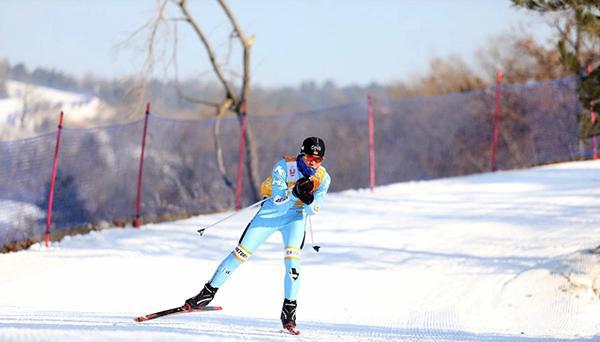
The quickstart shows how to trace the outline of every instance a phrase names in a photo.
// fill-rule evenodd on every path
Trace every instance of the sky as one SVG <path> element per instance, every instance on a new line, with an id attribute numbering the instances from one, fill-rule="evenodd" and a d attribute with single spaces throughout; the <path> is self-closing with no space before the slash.
<path id="1" fill-rule="evenodd" d="M 468 63 L 475 63 L 474 55 L 477 50 L 488 45 L 495 35 L 510 32 L 522 27 L 541 41 L 546 41 L 552 32 L 547 23 L 536 13 L 512 7 L 509 0 L 328 0 L 268 0 L 254 1 L 233 0 L 229 3 L 244 33 L 255 36 L 251 59 L 252 83 L 264 86 L 293 86 L 306 81 L 324 82 L 330 80 L 341 86 L 354 84 L 387 83 L 406 79 L 427 72 L 432 57 L 462 56 Z M 155 15 L 157 4 L 155 0 L 1 0 L 0 6 L 0 58 L 6 59 L 12 64 L 23 63 L 30 69 L 37 67 L 53 68 L 80 77 L 88 74 L 108 78 L 119 77 L 139 73 L 145 60 L 144 41 L 147 33 L 138 34 L 126 47 L 116 47 Z M 242 60 L 238 49 L 227 56 L 229 25 L 216 0 L 190 0 L 190 9 L 209 37 L 222 62 L 236 68 Z M 179 49 L 177 55 L 180 78 L 205 77 L 211 73 L 208 58 L 199 41 L 187 25 L 179 22 Z M 155 69 L 157 77 L 172 77 L 173 72 L 165 73 L 166 63 L 159 63 Z M 178 18 L 175 6 L 169 5 L 168 18 Z M 165 62 L 173 55 L 169 52 L 163 52 Z M 160 30 L 161 34 L 172 36 L 173 31 Z"/>

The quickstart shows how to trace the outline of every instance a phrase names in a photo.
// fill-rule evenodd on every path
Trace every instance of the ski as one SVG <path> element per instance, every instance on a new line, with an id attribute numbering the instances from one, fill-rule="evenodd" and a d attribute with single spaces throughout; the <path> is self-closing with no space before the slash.
<path id="1" fill-rule="evenodd" d="M 280 331 L 283 333 L 294 335 L 300 335 L 300 331 L 295 328 L 296 327 L 290 326 L 284 326 L 282 330 Z"/>
<path id="2" fill-rule="evenodd" d="M 215 311 L 222 310 L 222 307 L 218 306 L 206 306 L 195 309 L 190 310 L 186 310 L 184 305 L 179 307 L 177 307 L 158 312 L 149 314 L 135 318 L 134 319 L 135 322 L 141 322 L 154 319 L 161 317 L 177 314 L 184 313 L 198 312 L 207 311 Z"/>

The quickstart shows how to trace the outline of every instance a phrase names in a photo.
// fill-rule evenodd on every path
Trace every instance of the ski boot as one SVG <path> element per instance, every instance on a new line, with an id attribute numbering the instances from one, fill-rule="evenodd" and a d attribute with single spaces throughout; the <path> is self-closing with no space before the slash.
<path id="1" fill-rule="evenodd" d="M 296 300 L 292 300 L 284 299 L 281 315 L 281 319 L 284 331 L 288 332 L 294 335 L 299 335 L 300 333 L 296 328 L 296 312 L 297 304 Z"/>
<path id="2" fill-rule="evenodd" d="M 189 311 L 206 306 L 213 300 L 218 288 L 211 287 L 210 283 L 206 283 L 201 291 L 197 295 L 186 300 L 184 306 L 184 310 Z"/>

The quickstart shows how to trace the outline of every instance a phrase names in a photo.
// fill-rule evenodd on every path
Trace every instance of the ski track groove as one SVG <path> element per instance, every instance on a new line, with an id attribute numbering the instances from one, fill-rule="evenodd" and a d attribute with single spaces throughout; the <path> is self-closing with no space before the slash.
<path id="1" fill-rule="evenodd" d="M 428 311 L 422 310 L 424 311 L 418 311 L 411 313 L 408 322 L 408 326 L 414 328 L 416 332 L 414 336 L 417 340 L 440 341 L 447 341 L 450 335 L 456 334 L 460 337 L 460 332 L 456 331 L 455 326 L 450 318 L 450 315 L 446 312 L 441 313 Z"/>
<path id="2" fill-rule="evenodd" d="M 334 340 L 345 341 L 379 341 L 404 340 L 405 334 L 397 332 L 395 327 L 371 327 L 367 331 L 363 325 L 356 326 L 344 324 L 321 323 L 309 322 L 300 325 L 301 335 L 293 336 L 283 333 L 279 327 L 278 320 L 251 320 L 234 317 L 207 317 L 200 320 L 196 317 L 179 317 L 140 323 L 129 322 L 130 317 L 122 315 L 90 314 L 64 313 L 60 315 L 53 315 L 49 313 L 37 313 L 32 315 L 22 314 L 0 316 L 0 334 L 3 338 L 1 342 L 40 341 L 49 341 L 70 339 L 80 341 L 99 341 L 112 340 L 141 342 L 156 340 L 156 335 L 162 336 L 165 341 L 231 340 L 258 341 L 285 341 L 291 338 L 296 341 Z M 94 336 L 86 336 L 85 331 L 94 331 Z"/>

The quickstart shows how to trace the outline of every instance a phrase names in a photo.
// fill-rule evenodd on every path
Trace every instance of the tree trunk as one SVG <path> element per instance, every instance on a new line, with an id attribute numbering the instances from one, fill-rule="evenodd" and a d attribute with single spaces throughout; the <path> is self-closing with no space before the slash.
<path id="1" fill-rule="evenodd" d="M 224 0 L 217 0 L 225 13 L 229 19 L 243 47 L 243 77 L 240 97 L 236 106 L 236 110 L 241 128 L 243 115 L 247 115 L 247 102 L 249 97 L 250 83 L 250 64 L 251 48 L 254 42 L 254 36 L 247 37 L 241 29 L 235 17 L 227 5 Z M 253 201 L 257 201 L 259 197 L 258 188 L 259 179 L 258 172 L 258 166 L 256 154 L 256 143 L 249 122 L 247 122 L 245 134 L 244 138 L 247 143 L 245 162 L 250 184 Z"/>
<path id="2" fill-rule="evenodd" d="M 225 184 L 234 194 L 233 184 L 227 175 L 227 172 L 224 164 L 222 148 L 220 138 L 221 119 L 224 114 L 231 105 L 231 100 L 227 99 L 218 107 L 213 131 L 214 135 L 215 150 L 218 169 Z"/>
<path id="3" fill-rule="evenodd" d="M 253 202 L 259 201 L 259 195 L 258 188 L 259 184 L 258 165 L 256 158 L 256 145 L 249 122 L 247 122 L 245 133 L 245 139 L 247 143 L 247 148 L 245 149 L 246 159 L 246 166 L 247 172 L 251 187 L 252 201 Z"/>

